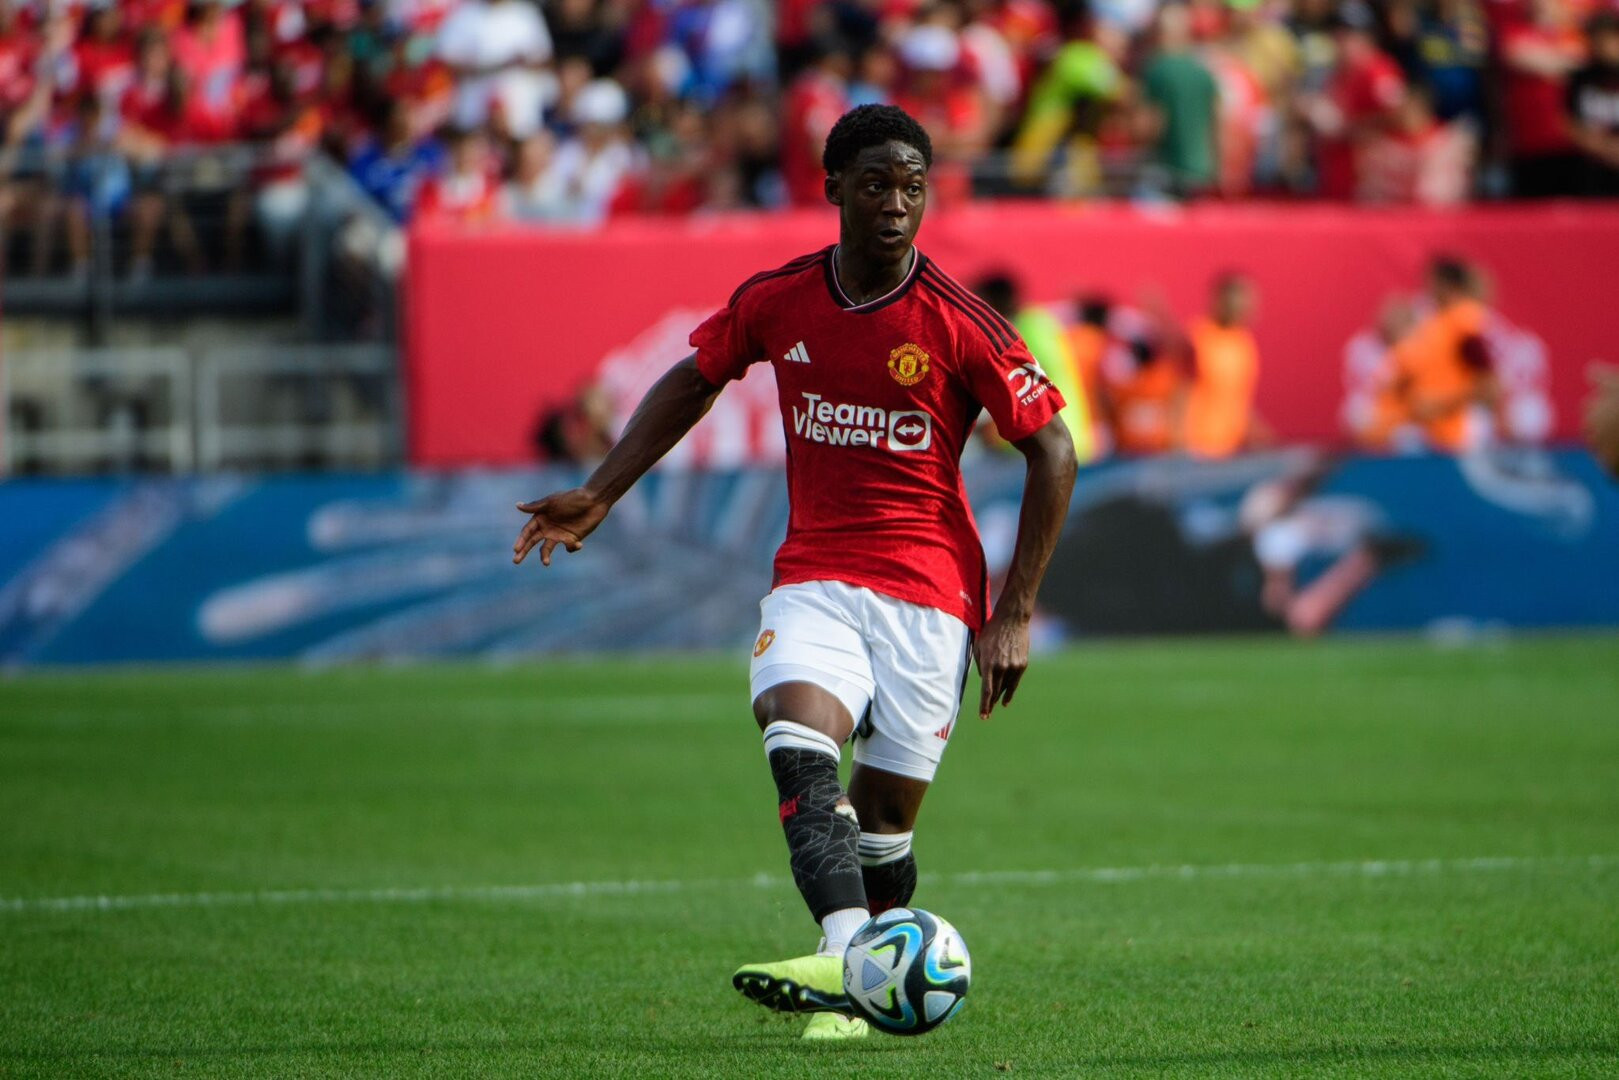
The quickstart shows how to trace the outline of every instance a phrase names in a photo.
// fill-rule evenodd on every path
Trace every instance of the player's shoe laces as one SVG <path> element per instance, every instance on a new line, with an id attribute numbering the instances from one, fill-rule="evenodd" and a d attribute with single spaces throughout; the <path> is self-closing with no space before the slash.
<path id="1" fill-rule="evenodd" d="M 807 1013 L 822 1012 L 849 1013 L 850 1009 L 843 987 L 843 961 L 839 956 L 812 955 L 771 963 L 743 965 L 733 976 L 733 986 L 751 1000 L 777 1012 L 790 1013 Z"/>
<path id="2" fill-rule="evenodd" d="M 869 1035 L 870 1027 L 866 1020 L 833 1012 L 820 1012 L 812 1015 L 801 1037 L 804 1041 L 833 1041 L 863 1038 Z"/>

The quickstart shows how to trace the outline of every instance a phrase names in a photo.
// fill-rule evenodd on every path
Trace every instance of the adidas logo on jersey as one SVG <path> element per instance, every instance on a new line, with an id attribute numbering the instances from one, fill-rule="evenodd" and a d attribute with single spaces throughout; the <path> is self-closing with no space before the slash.
<path id="1" fill-rule="evenodd" d="M 784 361 L 806 364 L 810 364 L 810 359 L 803 341 L 799 341 L 789 350 L 783 354 Z"/>

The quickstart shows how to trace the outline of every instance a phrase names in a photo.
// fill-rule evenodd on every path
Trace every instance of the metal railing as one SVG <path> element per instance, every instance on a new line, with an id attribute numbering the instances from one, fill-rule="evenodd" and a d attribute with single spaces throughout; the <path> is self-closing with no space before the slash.
<path id="1" fill-rule="evenodd" d="M 395 352 L 381 345 L 293 345 L 254 347 L 17 350 L 0 359 L 0 398 L 5 405 L 0 474 L 54 474 L 138 471 L 181 472 L 222 469 L 375 468 L 397 463 L 402 457 L 401 407 Z"/>
<path id="2" fill-rule="evenodd" d="M 6 308 L 13 313 L 82 318 L 90 343 L 105 343 L 115 318 L 132 314 L 295 313 L 308 340 L 392 340 L 397 261 L 375 255 L 371 249 L 402 248 L 397 227 L 338 165 L 314 153 L 286 183 L 304 186 L 292 204 L 301 208 L 274 229 L 275 243 L 258 211 L 257 170 L 271 161 L 265 148 L 248 144 L 173 149 L 160 163 L 141 165 L 152 174 L 143 191 L 114 206 L 76 195 L 88 227 L 88 262 L 73 267 L 66 263 L 60 227 L 37 231 L 27 222 L 18 225 L 29 259 L 18 259 L 5 280 Z M 71 160 L 21 152 L 0 163 L 1 180 L 34 192 L 34 213 L 56 220 L 66 198 L 60 175 Z M 153 264 L 134 259 L 133 209 L 138 198 L 162 198 L 164 225 L 154 237 Z M 81 162 L 92 190 L 111 183 L 114 172 L 129 182 L 131 161 L 107 152 Z M 178 272 L 172 220 L 183 221 L 196 249 L 205 253 L 208 273 Z M 249 235 L 261 238 L 258 258 L 247 258 Z M 15 256 L 9 237 L 0 233 L 0 255 Z M 345 242 L 354 233 L 372 238 L 368 245 Z M 29 271 L 36 260 L 44 272 Z"/>

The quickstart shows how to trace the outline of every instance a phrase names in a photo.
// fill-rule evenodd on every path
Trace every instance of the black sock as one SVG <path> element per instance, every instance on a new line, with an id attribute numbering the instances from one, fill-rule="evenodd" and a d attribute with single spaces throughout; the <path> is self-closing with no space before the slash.
<path id="1" fill-rule="evenodd" d="M 916 863 L 911 847 L 911 832 L 886 834 L 862 832 L 858 846 L 865 889 L 872 916 L 892 908 L 908 906 L 917 885 Z"/>
<path id="2" fill-rule="evenodd" d="M 874 916 L 895 907 L 908 907 L 917 885 L 917 866 L 914 855 L 908 853 L 902 858 L 875 866 L 861 866 L 865 890 L 870 906 L 870 913 Z"/>
<path id="3" fill-rule="evenodd" d="M 768 759 L 779 793 L 779 813 L 786 837 L 794 881 L 817 922 L 836 910 L 866 907 L 866 898 L 858 852 L 859 827 L 853 810 L 847 803 L 838 776 L 838 759 L 818 751 L 787 747 L 770 750 Z"/>

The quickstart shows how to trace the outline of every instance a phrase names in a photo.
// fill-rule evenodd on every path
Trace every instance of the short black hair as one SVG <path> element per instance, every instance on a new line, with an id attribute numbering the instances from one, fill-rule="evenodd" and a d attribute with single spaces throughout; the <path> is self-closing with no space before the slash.
<path id="1" fill-rule="evenodd" d="M 821 163 L 828 174 L 835 174 L 848 167 L 862 150 L 895 141 L 911 146 L 921 154 L 925 167 L 931 168 L 933 153 L 931 140 L 924 128 L 904 110 L 892 105 L 867 104 L 859 106 L 847 112 L 836 122 L 827 138 Z"/>
<path id="2" fill-rule="evenodd" d="M 1080 321 L 1084 324 L 1103 329 L 1108 327 L 1113 302 L 1105 293 L 1091 293 L 1079 297 L 1078 304 Z"/>
<path id="3" fill-rule="evenodd" d="M 1435 280 L 1447 286 L 1461 290 L 1471 289 L 1474 283 L 1474 274 L 1471 266 L 1461 257 L 1447 253 L 1435 254 L 1430 262 L 1429 272 Z"/>
<path id="4" fill-rule="evenodd" d="M 990 305 L 996 312 L 1009 319 L 1015 315 L 1019 300 L 1019 286 L 1017 281 L 1009 272 L 997 271 L 988 274 L 979 280 L 973 290 L 978 297 Z"/>

